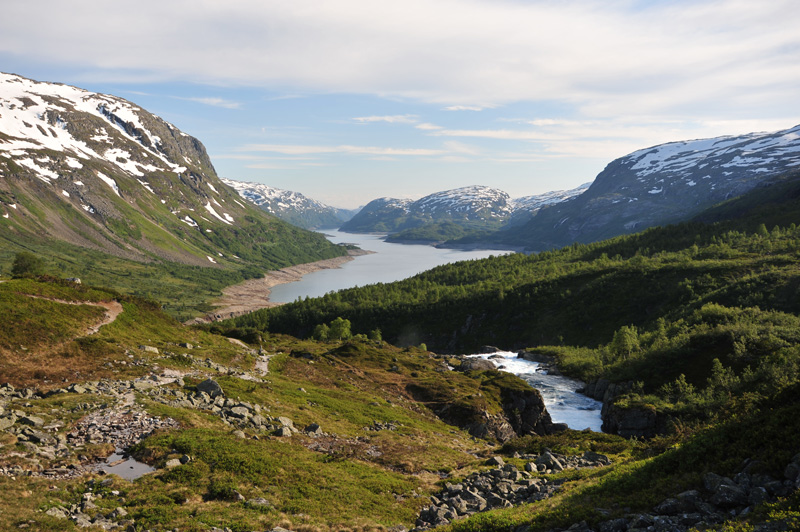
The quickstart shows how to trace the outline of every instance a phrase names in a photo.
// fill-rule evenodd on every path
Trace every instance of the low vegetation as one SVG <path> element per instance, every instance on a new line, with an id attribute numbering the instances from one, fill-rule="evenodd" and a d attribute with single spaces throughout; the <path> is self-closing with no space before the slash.
<path id="1" fill-rule="evenodd" d="M 446 526 L 454 532 L 565 529 L 584 520 L 588 527 L 647 511 L 686 490 L 701 489 L 707 472 L 733 477 L 743 471 L 779 479 L 800 450 L 795 439 L 800 430 L 800 281 L 797 272 L 800 231 L 793 220 L 794 195 L 779 194 L 765 216 L 762 201 L 720 207 L 713 220 L 651 230 L 641 234 L 529 256 L 513 255 L 440 267 L 403 282 L 350 290 L 203 327 L 183 327 L 154 300 L 128 294 L 127 287 L 102 288 L 31 274 L 0 282 L 0 315 L 7 316 L 0 334 L 0 383 L 39 389 L 12 396 L 2 387 L 0 419 L 41 418 L 54 436 L 67 437 L 88 414 L 119 411 L 125 396 L 101 391 L 120 383 L 135 401 L 124 406 L 156 418 L 176 420 L 180 427 L 164 427 L 138 442 L 130 452 L 158 470 L 133 481 L 87 473 L 71 478 L 41 478 L 48 468 L 81 468 L 114 450 L 107 442 L 90 443 L 74 453 L 42 453 L 19 420 L 0 435 L 0 529 L 77 530 L 77 526 L 60 514 L 93 493 L 93 515 L 125 512 L 139 530 L 203 531 L 227 527 L 234 531 L 267 530 L 277 526 L 299 531 L 383 531 L 399 525 L 410 529 L 433 495 L 488 468 L 487 459 L 497 454 L 520 471 L 532 457 L 550 451 L 568 456 L 599 453 L 609 458 L 611 465 L 531 473 L 560 486 L 552 498 L 479 513 Z M 627 439 L 617 435 L 574 430 L 513 438 L 505 442 L 472 436 L 466 429 L 478 419 L 505 414 L 507 394 L 531 391 L 521 379 L 496 371 L 451 371 L 460 364 L 459 356 L 433 353 L 466 351 L 485 343 L 519 349 L 593 385 L 615 385 L 606 408 L 652 412 L 663 421 L 653 437 Z M 800 495 L 792 491 L 714 526 L 727 532 L 753 530 L 765 521 L 789 530 L 800 522 Z M 235 424 L 225 412 L 246 405 L 265 420 L 262 425 Z M 93 334 L 90 329 L 108 317 L 103 306 L 111 301 L 120 304 L 123 312 Z M 222 402 L 200 392 L 210 377 L 224 390 Z M 180 270 L 163 283 L 169 287 L 190 270 Z M 267 362 L 268 374 L 259 373 L 257 365 Z M 96 387 L 91 394 L 73 384 Z"/>

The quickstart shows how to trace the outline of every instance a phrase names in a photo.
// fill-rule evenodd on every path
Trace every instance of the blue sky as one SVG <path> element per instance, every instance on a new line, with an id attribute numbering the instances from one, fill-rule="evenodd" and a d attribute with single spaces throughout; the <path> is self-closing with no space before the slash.
<path id="1" fill-rule="evenodd" d="M 800 5 L 796 0 L 593 1 L 507 0 L 280 0 L 151 0 L 103 2 L 96 0 L 6 0 L 0 22 L 0 70 L 44 81 L 57 81 L 124 97 L 167 119 L 204 143 L 220 176 L 295 190 L 335 206 L 356 207 L 381 196 L 417 198 L 432 192 L 476 184 L 499 188 L 516 197 L 577 186 L 592 180 L 612 159 L 661 142 L 789 128 L 800 123 Z"/>

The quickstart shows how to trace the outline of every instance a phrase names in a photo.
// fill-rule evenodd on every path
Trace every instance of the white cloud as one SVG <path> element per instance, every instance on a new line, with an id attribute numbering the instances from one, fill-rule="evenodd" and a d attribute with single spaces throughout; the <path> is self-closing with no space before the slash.
<path id="1" fill-rule="evenodd" d="M 229 109 L 241 109 L 241 103 L 223 99 L 224 98 L 210 97 L 189 97 L 187 98 L 178 98 L 184 100 L 191 101 L 205 105 L 224 108 Z"/>
<path id="2" fill-rule="evenodd" d="M 425 156 L 440 155 L 446 152 L 441 150 L 418 148 L 401 148 L 343 145 L 333 146 L 297 145 L 267 144 L 249 144 L 240 148 L 240 151 L 251 152 L 271 152 L 292 155 L 323 154 L 355 154 L 378 155 L 401 156 Z"/>
<path id="3" fill-rule="evenodd" d="M 443 110 L 448 111 L 482 111 L 484 108 L 480 106 L 456 105 L 443 108 Z"/>
<path id="4" fill-rule="evenodd" d="M 577 106 L 593 116 L 697 111 L 705 115 L 776 116 L 794 104 L 799 80 L 800 12 L 795 1 L 702 0 L 666 2 L 607 1 L 523 2 L 484 0 L 415 0 L 377 4 L 371 0 L 288 2 L 281 0 L 243 0 L 236 2 L 208 2 L 140 0 L 134 10 L 124 3 L 103 4 L 90 0 L 42 0 L 37 3 L 37 24 L 18 24 L 29 17 L 29 6 L 23 2 L 7 2 L 0 25 L 0 52 L 27 61 L 76 66 L 89 75 L 134 81 L 175 80 L 224 85 L 259 86 L 292 92 L 369 94 L 442 103 L 450 109 L 479 109 L 517 101 L 557 101 Z M 70 38 L 64 38 L 63 28 L 70 27 Z"/>
<path id="5" fill-rule="evenodd" d="M 415 126 L 415 128 L 422 130 L 430 130 L 430 131 L 443 129 L 443 127 L 430 123 L 420 123 Z"/>
<path id="6" fill-rule="evenodd" d="M 381 122 L 407 124 L 414 124 L 418 122 L 418 118 L 413 115 L 394 115 L 392 116 L 370 116 L 353 118 L 353 120 L 363 123 Z"/>

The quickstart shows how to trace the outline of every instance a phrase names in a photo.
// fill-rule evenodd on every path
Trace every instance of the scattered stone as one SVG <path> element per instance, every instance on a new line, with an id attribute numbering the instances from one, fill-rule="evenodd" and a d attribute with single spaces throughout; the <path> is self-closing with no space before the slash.
<path id="1" fill-rule="evenodd" d="M 140 349 L 148 353 L 159 354 L 159 350 L 155 347 L 143 345 L 140 345 L 139 348 Z"/>

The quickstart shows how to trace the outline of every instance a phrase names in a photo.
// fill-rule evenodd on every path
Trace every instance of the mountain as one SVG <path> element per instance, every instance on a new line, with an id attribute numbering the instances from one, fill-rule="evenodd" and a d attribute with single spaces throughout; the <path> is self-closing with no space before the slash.
<path id="1" fill-rule="evenodd" d="M 583 193 L 588 189 L 591 183 L 586 183 L 574 189 L 547 192 L 542 194 L 527 196 L 512 200 L 513 212 L 508 222 L 509 226 L 519 225 L 526 222 L 531 218 L 543 207 L 560 203 Z"/>
<path id="2" fill-rule="evenodd" d="M 564 246 L 574 242 L 590 242 L 655 226 L 686 220 L 717 203 L 744 194 L 758 185 L 800 165 L 800 125 L 783 131 L 668 143 L 637 151 L 611 162 L 584 193 L 567 201 L 542 209 L 526 223 L 495 235 L 491 238 L 510 245 L 520 245 L 532 250 L 541 250 Z"/>
<path id="3" fill-rule="evenodd" d="M 254 268 L 265 270 L 342 254 L 321 236 L 288 225 L 243 200 L 218 178 L 202 143 L 171 124 L 124 99 L 55 83 L 42 83 L 11 74 L 0 74 L 0 227 L 7 249 L 28 249 L 32 242 L 50 242 L 39 249 L 51 249 L 53 241 L 143 263 L 166 261 L 187 265 L 237 269 Z"/>
<path id="4" fill-rule="evenodd" d="M 349 232 L 385 232 L 394 233 L 389 239 L 395 241 L 422 240 L 433 241 L 460 238 L 471 232 L 496 230 L 503 226 L 511 217 L 515 209 L 515 203 L 504 191 L 484 186 L 470 186 L 451 190 L 434 193 L 415 201 L 403 199 L 382 198 L 372 201 L 350 220 L 341 226 L 341 230 Z M 524 203 L 523 209 L 527 208 L 528 203 Z"/>
<path id="5" fill-rule="evenodd" d="M 358 211 L 337 208 L 326 205 L 316 200 L 309 198 L 298 192 L 283 190 L 262 184 L 237 181 L 223 178 L 222 181 L 236 190 L 239 195 L 255 204 L 264 210 L 289 223 L 305 229 L 337 228 L 343 223 L 349 220 Z"/>

